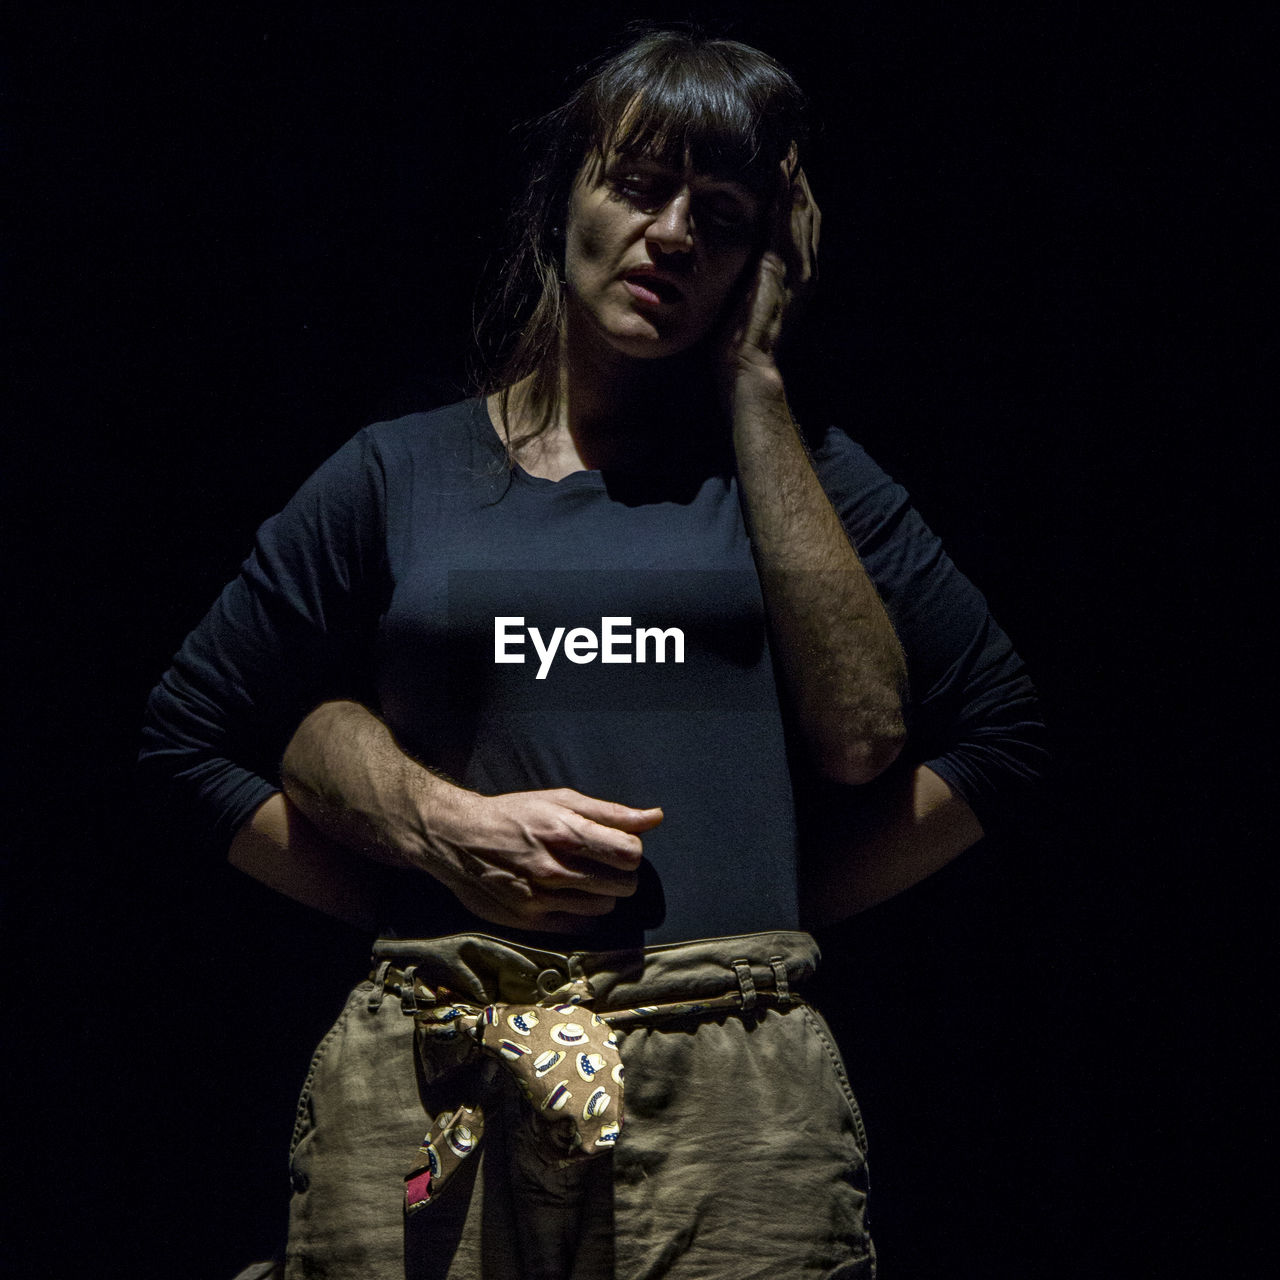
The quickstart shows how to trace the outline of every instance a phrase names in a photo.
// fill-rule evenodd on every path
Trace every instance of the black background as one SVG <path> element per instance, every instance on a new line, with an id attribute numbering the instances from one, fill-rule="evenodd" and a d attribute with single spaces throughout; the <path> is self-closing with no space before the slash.
<path id="1" fill-rule="evenodd" d="M 8 1027 L 3 1087 L 14 1108 L 6 1217 L 15 1276 L 224 1277 L 274 1247 L 288 1195 L 284 1161 L 296 1091 L 310 1053 L 365 961 L 366 941 L 147 834 L 132 795 L 132 762 L 145 693 L 246 551 L 255 526 L 363 423 L 453 399 L 465 385 L 472 300 L 516 184 L 511 126 L 560 101 L 568 76 L 630 17 L 698 17 L 779 55 L 812 94 L 818 127 L 806 163 L 823 215 L 823 291 L 794 383 L 806 413 L 837 417 L 899 479 L 989 598 L 1041 685 L 1055 738 L 1056 780 L 1036 828 L 984 846 L 901 899 L 825 935 L 825 996 L 871 1128 L 875 1225 L 887 1279 L 1263 1274 L 1249 1238 L 1268 1202 L 1249 1166 L 1266 1149 L 1259 938 L 1272 922 L 1261 696 L 1269 663 L 1256 603 L 1267 596 L 1255 374 L 1263 336 L 1240 299 L 1251 246 L 1219 217 L 1250 199 L 1263 164 L 1250 88 L 1260 82 L 1266 24 L 1239 16 L 1171 20 L 1109 7 L 851 4 L 840 12 L 757 4 L 667 10 L 568 3 L 541 12 L 400 2 L 371 5 L 47 5 L 7 43 L 5 140 L 10 157 L 7 349 L 15 359 L 4 507 L 17 577 L 6 591 L 11 660 Z"/>

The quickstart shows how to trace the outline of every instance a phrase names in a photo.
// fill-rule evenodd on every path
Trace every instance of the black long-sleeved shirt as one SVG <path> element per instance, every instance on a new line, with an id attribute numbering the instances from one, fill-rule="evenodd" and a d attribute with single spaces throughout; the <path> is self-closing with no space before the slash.
<path id="1" fill-rule="evenodd" d="M 329 697 L 352 696 L 375 708 L 407 751 L 483 794 L 564 786 L 598 798 L 665 809 L 665 822 L 646 837 L 642 890 L 599 925 L 614 946 L 796 927 L 796 814 L 784 710 L 771 659 L 762 598 L 732 473 L 712 473 L 681 488 L 647 487 L 601 472 L 579 472 L 553 482 L 510 469 L 482 401 L 471 401 L 365 429 L 329 460 L 258 534 L 255 551 L 177 656 L 149 702 L 142 766 L 221 848 L 277 785 L 282 750 L 306 711 Z M 908 763 L 926 763 L 990 825 L 1006 798 L 1032 782 L 1044 766 L 1042 726 L 1033 689 L 1009 641 L 896 485 L 848 437 L 832 429 L 814 453 L 818 473 L 884 602 L 907 655 L 910 684 Z M 431 881 L 400 900 L 390 924 L 398 933 L 427 936 L 480 926 L 443 887 Z"/>

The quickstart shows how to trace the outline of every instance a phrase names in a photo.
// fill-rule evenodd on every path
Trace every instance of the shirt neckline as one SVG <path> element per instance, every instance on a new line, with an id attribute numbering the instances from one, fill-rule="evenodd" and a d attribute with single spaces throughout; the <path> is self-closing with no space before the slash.
<path id="1" fill-rule="evenodd" d="M 522 483 L 533 488 L 579 488 L 602 489 L 606 486 L 604 473 L 597 469 L 583 469 L 571 472 L 556 480 L 530 473 L 518 461 L 510 460 L 510 465 L 513 476 Z M 487 396 L 480 395 L 476 399 L 478 425 L 492 445 L 497 455 L 507 462 L 507 453 L 503 439 L 488 409 Z"/>

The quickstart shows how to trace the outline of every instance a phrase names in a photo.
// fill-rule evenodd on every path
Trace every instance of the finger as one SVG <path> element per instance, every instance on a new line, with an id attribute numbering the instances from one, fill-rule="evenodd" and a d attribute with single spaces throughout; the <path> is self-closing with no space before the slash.
<path id="1" fill-rule="evenodd" d="M 585 858 L 596 864 L 626 872 L 634 871 L 643 854 L 643 846 L 639 835 L 600 823 L 571 812 L 564 815 L 562 831 L 543 838 L 546 848 L 562 857 L 567 855 Z"/>
<path id="2" fill-rule="evenodd" d="M 554 798 L 577 814 L 601 825 L 623 831 L 639 834 L 654 828 L 663 821 L 663 810 L 659 807 L 640 809 L 583 795 L 565 787 L 553 793 Z"/>
<path id="3" fill-rule="evenodd" d="M 800 285 L 807 285 L 816 275 L 817 265 L 816 261 L 820 216 L 806 177 L 801 169 L 797 174 L 792 187 L 790 230 L 792 258 L 795 267 L 794 282 Z"/>
<path id="4" fill-rule="evenodd" d="M 781 162 L 773 208 L 773 224 L 771 247 L 785 259 L 792 251 L 794 240 L 794 230 L 793 226 L 795 191 L 789 155 Z"/>
<path id="5" fill-rule="evenodd" d="M 784 265 L 786 282 L 791 287 L 807 283 L 814 273 L 813 213 L 812 196 L 802 169 L 796 164 L 794 147 L 780 164 L 778 189 L 774 207 L 772 249 Z"/>
<path id="6" fill-rule="evenodd" d="M 638 876 L 635 870 L 620 870 L 587 857 L 562 855 L 557 865 L 532 878 L 531 883 L 539 890 L 559 893 L 571 892 L 613 899 L 632 896 L 638 889 Z"/>
<path id="7" fill-rule="evenodd" d="M 609 914 L 617 904 L 616 898 L 591 894 L 575 890 L 547 891 L 533 900 L 525 912 L 526 918 L 545 918 L 555 915 L 596 918 Z"/>
<path id="8" fill-rule="evenodd" d="M 819 244 L 821 221 L 821 211 L 815 200 L 806 174 L 800 169 L 797 175 L 797 180 L 808 213 L 810 230 L 809 239 L 810 252 L 815 262 L 815 268 Z"/>

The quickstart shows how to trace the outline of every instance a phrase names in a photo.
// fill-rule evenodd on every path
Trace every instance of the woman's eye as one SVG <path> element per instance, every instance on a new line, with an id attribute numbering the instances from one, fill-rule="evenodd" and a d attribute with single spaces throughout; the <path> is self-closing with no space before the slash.
<path id="1" fill-rule="evenodd" d="M 734 204 L 713 206 L 709 208 L 708 213 L 714 223 L 722 229 L 738 229 L 746 225 L 749 219 L 745 211 Z"/>
<path id="2" fill-rule="evenodd" d="M 701 215 L 710 229 L 716 234 L 723 237 L 741 238 L 747 236 L 753 231 L 755 224 L 755 214 L 735 201 L 714 202 L 706 206 Z"/>
<path id="3" fill-rule="evenodd" d="M 614 176 L 611 180 L 615 192 L 624 198 L 643 207 L 650 202 L 660 202 L 660 195 L 657 184 L 652 178 L 638 174 L 623 174 Z"/>

